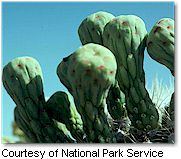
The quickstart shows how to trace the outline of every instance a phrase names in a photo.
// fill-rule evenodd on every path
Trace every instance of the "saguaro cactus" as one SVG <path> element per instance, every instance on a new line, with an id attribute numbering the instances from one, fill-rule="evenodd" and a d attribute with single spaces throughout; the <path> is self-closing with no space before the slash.
<path id="1" fill-rule="evenodd" d="M 2 78 L 3 84 L 8 93 L 12 98 L 16 105 L 14 112 L 14 118 L 17 125 L 23 132 L 23 142 L 44 143 L 83 143 L 87 142 L 100 143 L 127 142 L 147 142 L 148 140 L 152 142 L 174 142 L 174 92 L 172 95 L 169 107 L 167 111 L 161 111 L 166 115 L 160 116 L 157 106 L 153 103 L 145 87 L 145 75 L 143 67 L 144 51 L 146 46 L 150 56 L 155 60 L 169 68 L 174 77 L 174 21 L 169 18 L 163 18 L 157 22 L 148 35 L 144 22 L 142 19 L 134 15 L 123 15 L 116 17 L 109 13 L 101 11 L 90 15 L 82 21 L 78 29 L 78 33 L 83 46 L 79 48 L 69 56 L 64 58 L 57 67 L 57 74 L 60 80 L 71 94 L 60 91 L 55 92 L 46 102 L 43 90 L 43 80 L 41 68 L 39 64 L 34 58 L 28 57 L 20 57 L 13 60 L 3 67 L 3 74 Z M 74 97 L 74 101 L 70 98 L 70 94 Z M 161 116 L 163 121 L 160 127 Z"/>
<path id="2" fill-rule="evenodd" d="M 42 73 L 41 68 L 39 64 L 35 59 L 28 57 L 21 57 L 13 60 L 6 65 L 3 70 L 3 76 L 2 78 L 3 84 L 9 94 L 17 105 L 15 109 L 15 120 L 18 125 L 32 142 L 73 142 L 70 138 L 64 135 L 64 133 L 55 126 L 53 121 L 50 119 L 45 110 L 45 101 L 42 82 Z"/>
<path id="3" fill-rule="evenodd" d="M 81 41 L 83 45 L 89 43 L 94 43 L 102 45 L 103 43 L 103 41 L 102 36 L 105 25 L 112 19 L 115 17 L 111 14 L 106 12 L 101 11 L 90 15 L 86 18 L 83 20 L 78 29 L 78 33 Z"/>
<path id="4" fill-rule="evenodd" d="M 154 25 L 149 34 L 147 40 L 147 50 L 151 58 L 164 65 L 170 70 L 173 76 L 174 76 L 174 36 L 174 20 L 169 18 L 162 18 Z M 174 121 L 174 94 L 173 92 L 171 99 L 168 111 L 171 120 Z"/>
<path id="5" fill-rule="evenodd" d="M 111 51 L 100 45 L 91 43 L 83 46 L 78 49 L 72 54 L 68 57 L 63 59 L 63 60 L 59 65 L 57 69 L 57 73 L 59 77 L 61 82 L 66 86 L 74 98 L 76 107 L 82 118 L 85 134 L 86 132 L 88 142 L 113 142 L 114 140 L 109 125 L 107 121 L 107 117 L 104 111 L 105 107 L 105 102 L 109 88 L 115 81 L 115 77 L 117 66 L 115 58 Z"/>
<path id="6" fill-rule="evenodd" d="M 147 43 L 147 49 L 150 56 L 155 60 L 160 63 L 164 65 L 169 69 L 174 76 L 174 20 L 173 20 L 169 18 L 162 18 L 154 25 L 148 36 Z"/>
<path id="7" fill-rule="evenodd" d="M 80 38 L 82 44 L 93 43 L 99 44 L 104 46 L 103 41 L 103 34 L 104 28 L 108 22 L 114 18 L 115 18 L 113 15 L 107 12 L 100 11 L 100 12 L 93 13 L 83 20 L 78 29 L 79 38 Z M 110 89 L 108 97 L 106 100 L 107 106 L 108 106 L 108 110 L 113 119 L 118 120 L 116 119 L 121 119 L 125 113 L 125 109 L 123 105 L 124 96 L 122 91 L 119 88 L 118 82 L 116 81 L 115 80 L 115 84 L 110 87 Z"/>
<path id="8" fill-rule="evenodd" d="M 157 128 L 158 126 L 159 117 L 158 112 L 154 104 L 153 104 L 145 87 L 145 77 L 143 68 L 144 48 L 145 50 L 147 32 L 144 23 L 141 18 L 133 15 L 123 15 L 117 17 L 113 19 L 105 26 L 103 34 L 103 41 L 104 45 L 111 50 L 114 54 L 116 58 L 118 67 L 117 75 L 116 79 L 118 80 L 120 88 L 124 92 L 126 100 L 126 105 L 129 115 L 129 117 L 133 125 L 137 128 L 146 131 Z"/>
<path id="9" fill-rule="evenodd" d="M 77 142 L 83 142 L 83 134 L 84 136 L 83 128 L 83 124 L 80 115 L 79 115 L 73 102 L 73 100 L 72 102 L 69 96 L 71 95 L 61 91 L 58 91 L 51 96 L 46 103 L 46 109 L 49 116 L 54 119 L 66 125 L 67 129 L 71 132 L 71 135 L 75 138 Z"/>
<path id="10" fill-rule="evenodd" d="M 127 112 L 125 106 L 125 95 L 120 90 L 117 80 L 114 85 L 111 86 L 109 91 L 108 94 L 108 98 L 107 96 L 106 100 L 108 111 L 113 119 L 116 120 L 120 120 L 126 117 L 127 117 Z"/>

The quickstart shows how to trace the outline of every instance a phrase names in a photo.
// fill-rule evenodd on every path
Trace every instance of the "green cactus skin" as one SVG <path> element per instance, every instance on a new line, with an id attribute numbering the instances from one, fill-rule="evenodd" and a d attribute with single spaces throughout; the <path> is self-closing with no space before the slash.
<path id="1" fill-rule="evenodd" d="M 98 44 L 103 45 L 103 31 L 105 26 L 108 22 L 114 18 L 115 18 L 112 14 L 105 12 L 100 11 L 90 15 L 85 19 L 83 21 L 80 25 L 78 31 L 79 36 L 81 41 L 83 45 L 89 43 L 94 43 Z M 113 119 L 117 120 L 121 118 L 122 118 L 123 113 L 125 116 L 125 108 L 121 102 L 121 100 L 123 100 L 122 96 L 119 95 L 123 95 L 124 96 L 123 92 L 120 91 L 118 84 L 115 85 L 117 86 L 111 86 L 110 91 L 108 94 L 108 99 L 107 97 L 106 102 L 108 106 L 108 110 Z M 118 92 L 119 91 L 121 92 Z M 119 98 L 121 99 L 118 99 Z"/>
<path id="2" fill-rule="evenodd" d="M 2 78 L 3 84 L 5 88 L 8 93 L 13 99 L 17 106 L 15 109 L 15 119 L 18 125 L 24 132 L 29 138 L 33 142 L 53 143 L 58 142 L 73 142 L 73 140 L 69 139 L 64 133 L 55 126 L 54 122 L 50 119 L 45 110 L 45 101 L 43 89 L 42 78 L 42 73 L 41 68 L 38 62 L 34 59 L 30 57 L 20 57 L 16 58 L 7 64 L 3 69 L 3 74 Z"/>
<path id="3" fill-rule="evenodd" d="M 114 18 L 115 17 L 111 14 L 106 12 L 101 11 L 90 15 L 86 18 L 83 20 L 78 29 L 78 33 L 81 41 L 83 45 L 89 43 L 94 43 L 102 45 L 103 43 L 102 35 L 103 33 L 104 27 L 110 20 Z"/>
<path id="4" fill-rule="evenodd" d="M 169 18 L 162 18 L 154 25 L 148 36 L 147 41 L 147 50 L 149 54 L 151 57 L 152 58 L 158 62 L 166 66 L 171 72 L 173 76 L 174 74 L 174 20 Z"/>
<path id="5" fill-rule="evenodd" d="M 65 134 L 66 138 L 70 139 L 71 137 L 70 143 L 71 143 L 73 139 L 75 144 L 76 143 L 78 142 L 76 141 L 75 140 L 72 136 L 70 131 L 67 129 L 66 125 L 60 122 L 58 122 L 58 121 L 53 119 L 53 120 L 55 124 L 57 128 L 58 126 L 59 131 L 60 129 L 63 134 L 64 136 Z M 67 142 L 69 142 L 68 139 Z"/>
<path id="6" fill-rule="evenodd" d="M 126 117 L 127 116 L 127 112 L 125 106 L 124 107 L 125 103 L 125 97 L 123 93 L 120 89 L 118 83 L 118 81 L 116 81 L 115 84 L 110 87 L 107 98 L 106 99 L 106 100 L 108 111 L 111 116 L 114 120 L 120 120 Z"/>
<path id="7" fill-rule="evenodd" d="M 124 135 L 123 134 L 128 134 L 128 131 L 129 133 L 131 123 L 128 117 L 128 116 L 125 104 L 127 104 L 124 102 L 126 102 L 124 93 L 120 90 L 120 88 L 118 84 L 118 81 L 116 80 L 114 85 L 111 86 L 109 90 L 108 95 L 106 99 L 107 107 L 109 113 L 112 118 L 110 122 L 111 122 L 113 131 L 115 132 L 116 140 L 119 144 L 120 140 L 120 135 L 121 133 L 123 138 Z"/>
<path id="8" fill-rule="evenodd" d="M 84 136 L 83 127 L 83 123 L 81 118 L 77 111 L 75 106 L 73 102 L 70 98 L 70 95 L 64 92 L 60 91 L 58 91 L 51 96 L 46 103 L 46 110 L 49 116 L 54 119 L 66 125 L 67 129 L 71 132 L 71 135 L 75 138 L 77 142 L 83 142 L 83 134 Z"/>
<path id="9" fill-rule="evenodd" d="M 154 25 L 149 34 L 147 40 L 147 50 L 151 58 L 152 58 L 156 61 L 166 66 L 171 72 L 174 77 L 174 20 L 169 18 L 162 18 Z M 167 114 L 163 116 L 163 123 L 162 125 L 166 124 L 167 129 L 168 128 L 171 128 L 170 132 L 174 133 L 174 94 L 173 92 L 171 99 L 170 104 L 168 108 L 168 112 L 165 113 Z M 165 120 L 166 123 L 164 123 Z"/>
<path id="10" fill-rule="evenodd" d="M 80 115 L 83 121 L 84 132 L 85 132 L 87 136 L 87 142 L 115 142 L 115 141 L 110 128 L 107 120 L 107 116 L 105 112 L 106 99 L 110 86 L 115 82 L 115 78 L 117 67 L 116 61 L 114 56 L 111 51 L 100 45 L 91 43 L 83 46 L 78 49 L 72 54 L 66 58 L 64 58 L 62 62 L 58 65 L 57 70 L 57 74 L 60 80 L 68 89 L 74 98 L 75 104 Z"/>
<path id="11" fill-rule="evenodd" d="M 18 107 L 16 106 L 14 110 L 14 116 L 15 122 L 16 122 L 18 127 L 22 130 L 29 141 L 30 142 L 34 143 L 38 143 L 39 142 L 37 137 L 35 133 L 33 131 L 29 124 L 24 120 L 24 116 L 23 118 L 22 115 L 19 110 L 20 107 Z"/>
<path id="12" fill-rule="evenodd" d="M 113 19 L 105 26 L 103 34 L 103 41 L 104 45 L 112 51 L 116 57 L 118 68 L 116 79 L 118 80 L 120 88 L 125 95 L 126 103 L 126 107 L 131 121 L 134 126 L 138 129 L 146 131 L 157 128 L 159 120 L 159 115 L 157 110 L 154 104 L 153 104 L 145 87 L 145 77 L 143 68 L 144 48 L 145 50 L 147 32 L 144 23 L 141 18 L 134 15 L 123 15 L 117 17 Z"/>

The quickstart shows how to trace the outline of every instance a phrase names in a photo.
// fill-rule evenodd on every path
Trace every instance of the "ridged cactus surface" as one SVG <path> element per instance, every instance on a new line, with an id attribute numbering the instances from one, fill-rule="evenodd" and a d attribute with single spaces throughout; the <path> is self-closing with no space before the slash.
<path id="1" fill-rule="evenodd" d="M 76 107 L 82 118 L 85 132 L 87 134 L 87 138 L 88 142 L 113 142 L 113 137 L 107 121 L 107 117 L 104 111 L 105 107 L 105 102 L 109 88 L 115 82 L 115 78 L 117 67 L 116 61 L 114 56 L 111 51 L 100 45 L 91 43 L 83 46 L 78 49 L 72 54 L 68 57 L 63 59 L 63 60 L 59 65 L 57 69 L 57 73 L 59 77 L 61 82 L 66 86 L 74 98 Z"/>
<path id="2" fill-rule="evenodd" d="M 175 75 L 174 72 L 174 56 L 175 52 L 174 41 L 175 36 L 174 29 L 174 20 L 170 18 L 163 18 L 156 22 L 156 23 L 151 30 L 148 36 L 147 43 L 147 50 L 151 58 L 153 58 L 153 59 L 161 64 L 165 65 L 171 72 L 173 76 Z M 165 115 L 163 117 L 163 124 L 161 125 L 166 125 L 167 129 L 172 133 L 171 136 L 172 139 L 174 135 L 174 94 L 176 93 L 173 93 L 171 99 L 170 104 L 169 102 L 168 110 L 165 111 Z"/>
<path id="3" fill-rule="evenodd" d="M 103 34 L 104 28 L 108 22 L 114 18 L 115 18 L 113 15 L 107 12 L 100 11 L 90 15 L 86 18 L 83 20 L 78 29 L 79 39 L 80 37 L 81 42 L 83 45 L 89 43 L 96 43 L 104 46 L 103 41 Z M 119 89 L 119 86 L 116 80 L 116 84 L 113 85 L 115 86 L 111 86 L 108 97 L 106 100 L 107 106 L 108 106 L 108 110 L 111 115 L 114 119 L 120 119 L 122 118 L 124 113 L 125 113 L 125 109 L 122 102 L 124 100 L 124 96 L 123 92 Z"/>
<path id="4" fill-rule="evenodd" d="M 50 119 L 45 110 L 45 101 L 42 82 L 42 73 L 41 68 L 38 62 L 34 59 L 30 57 L 21 57 L 13 60 L 6 65 L 3 70 L 3 76 L 2 78 L 3 84 L 9 94 L 17 105 L 14 112 L 15 116 L 15 120 L 17 124 L 25 133 L 30 140 L 30 141 L 35 142 L 72 142 L 72 140 L 68 137 L 64 135 L 64 133 L 55 126 L 53 121 Z"/>
<path id="5" fill-rule="evenodd" d="M 118 83 L 118 81 L 116 80 L 114 85 L 111 86 L 109 90 L 108 95 L 106 99 L 106 100 L 108 111 L 111 116 L 114 120 L 120 120 L 126 117 L 127 117 L 127 111 L 125 107 L 125 96 L 121 90 L 120 89 Z"/>
<path id="6" fill-rule="evenodd" d="M 30 56 L 20 57 L 14 59 L 4 66 L 2 73 L 2 82 L 7 92 L 12 98 L 16 105 L 14 109 L 14 119 L 17 127 L 22 130 L 14 129 L 14 134 L 18 134 L 22 138 L 19 142 L 46 143 L 112 143 L 119 142 L 123 143 L 152 142 L 174 143 L 174 92 L 168 107 L 160 110 L 152 101 L 146 88 L 145 74 L 143 66 L 144 60 L 144 52 L 146 47 L 151 58 L 164 65 L 169 69 L 174 77 L 174 20 L 167 18 L 163 18 L 158 21 L 148 34 L 144 22 L 141 18 L 135 15 L 121 15 L 117 17 L 107 12 L 100 11 L 87 16 L 81 23 L 78 29 L 78 34 L 83 46 L 79 47 L 75 52 L 64 58 L 60 62 L 57 68 L 57 74 L 62 84 L 67 88 L 68 92 L 56 91 L 46 102 L 44 97 L 42 71 L 39 62 Z"/>
<path id="7" fill-rule="evenodd" d="M 46 110 L 49 116 L 54 119 L 66 125 L 67 129 L 70 131 L 71 135 L 75 138 L 77 142 L 82 142 L 84 133 L 83 130 L 83 125 L 82 120 L 76 109 L 75 104 L 74 106 L 73 100 L 72 102 L 69 96 L 71 95 L 61 91 L 58 91 L 51 96 L 46 103 Z"/>
<path id="8" fill-rule="evenodd" d="M 41 102 L 44 101 L 44 97 L 42 83 L 42 73 L 41 68 L 39 64 L 36 60 L 29 57 L 21 57 L 13 60 L 6 65 L 3 70 L 3 74 L 2 78 L 3 84 L 9 94 L 18 106 L 19 105 L 25 105 L 31 97 L 34 101 L 37 105 L 38 104 L 40 100 Z"/>
<path id="9" fill-rule="evenodd" d="M 169 69 L 174 76 L 174 36 L 175 38 L 174 31 L 174 20 L 169 18 L 162 18 L 154 25 L 148 36 L 147 43 L 147 49 L 150 56 L 155 60 L 160 63 L 164 65 Z"/>
<path id="10" fill-rule="evenodd" d="M 146 44 L 146 40 L 147 32 L 145 25 L 142 19 L 134 15 L 121 15 L 113 19 L 105 26 L 103 34 L 103 41 L 104 45 L 111 50 L 114 54 L 116 58 L 118 67 L 117 75 L 116 79 L 117 79 L 119 83 L 120 89 L 124 92 L 126 100 L 126 107 L 128 111 L 130 120 L 135 127 L 142 130 L 147 131 L 154 129 L 158 127 L 159 115 L 157 110 L 154 104 L 153 104 L 145 87 L 145 76 L 143 68 L 143 64 L 144 52 Z"/>
<path id="11" fill-rule="evenodd" d="M 78 29 L 78 33 L 81 41 L 83 45 L 89 43 L 94 43 L 102 45 L 103 43 L 102 35 L 103 33 L 104 27 L 110 20 L 114 18 L 114 17 L 111 13 L 100 11 L 101 12 L 97 12 L 90 15 L 82 21 Z"/>

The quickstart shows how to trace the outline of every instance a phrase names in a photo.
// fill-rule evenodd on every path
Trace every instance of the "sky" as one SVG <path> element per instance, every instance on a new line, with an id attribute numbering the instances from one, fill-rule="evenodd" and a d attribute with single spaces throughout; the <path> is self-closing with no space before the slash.
<path id="1" fill-rule="evenodd" d="M 96 2 L 23 2 L 3 2 L 2 5 L 2 67 L 16 57 L 25 56 L 30 56 L 36 58 L 39 62 L 42 68 L 44 80 L 44 92 L 46 97 L 50 97 L 54 92 L 67 89 L 60 83 L 57 75 L 56 74 L 56 69 L 62 58 L 67 56 L 76 50 L 81 44 L 77 31 L 81 21 L 91 14 L 100 11 L 105 11 L 111 13 L 115 16 L 133 14 L 138 16 L 144 20 L 148 33 L 155 23 L 160 19 L 165 17 L 174 19 L 174 3 L 170 2 Z M 163 85 L 170 85 L 170 79 L 174 79 L 173 78 L 168 69 L 150 58 L 145 50 L 144 71 L 145 69 L 147 87 L 151 89 L 152 82 L 156 75 L 158 79 L 162 80 Z M 2 136 L 12 136 L 11 123 L 14 119 L 13 112 L 15 104 L 9 96 L 4 88 L 2 86 Z"/>

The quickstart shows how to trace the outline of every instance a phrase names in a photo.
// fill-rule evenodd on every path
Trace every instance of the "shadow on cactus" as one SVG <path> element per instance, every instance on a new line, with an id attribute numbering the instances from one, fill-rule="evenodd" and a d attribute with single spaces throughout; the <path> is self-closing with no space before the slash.
<path id="1" fill-rule="evenodd" d="M 155 60 L 169 68 L 173 76 L 174 74 L 174 21 L 166 18 L 156 23 L 152 30 L 148 34 L 144 22 L 140 17 L 133 15 L 121 15 L 116 17 L 109 13 L 100 11 L 92 14 L 83 20 L 78 29 L 78 32 L 82 45 L 67 57 L 63 58 L 57 68 L 57 74 L 62 84 L 68 89 L 69 93 L 57 91 L 46 101 L 45 100 L 43 89 L 43 79 L 40 65 L 34 58 L 28 57 L 19 57 L 13 60 L 6 65 L 3 70 L 3 84 L 8 93 L 16 104 L 14 112 L 14 118 L 18 126 L 24 133 L 28 141 L 34 143 L 133 143 L 147 142 L 156 143 L 174 143 L 174 92 L 169 105 L 164 111 L 160 111 L 150 96 L 145 85 L 145 75 L 143 66 L 144 58 L 144 53 L 146 46 L 150 56 Z M 73 100 L 70 99 L 72 94 Z"/>

